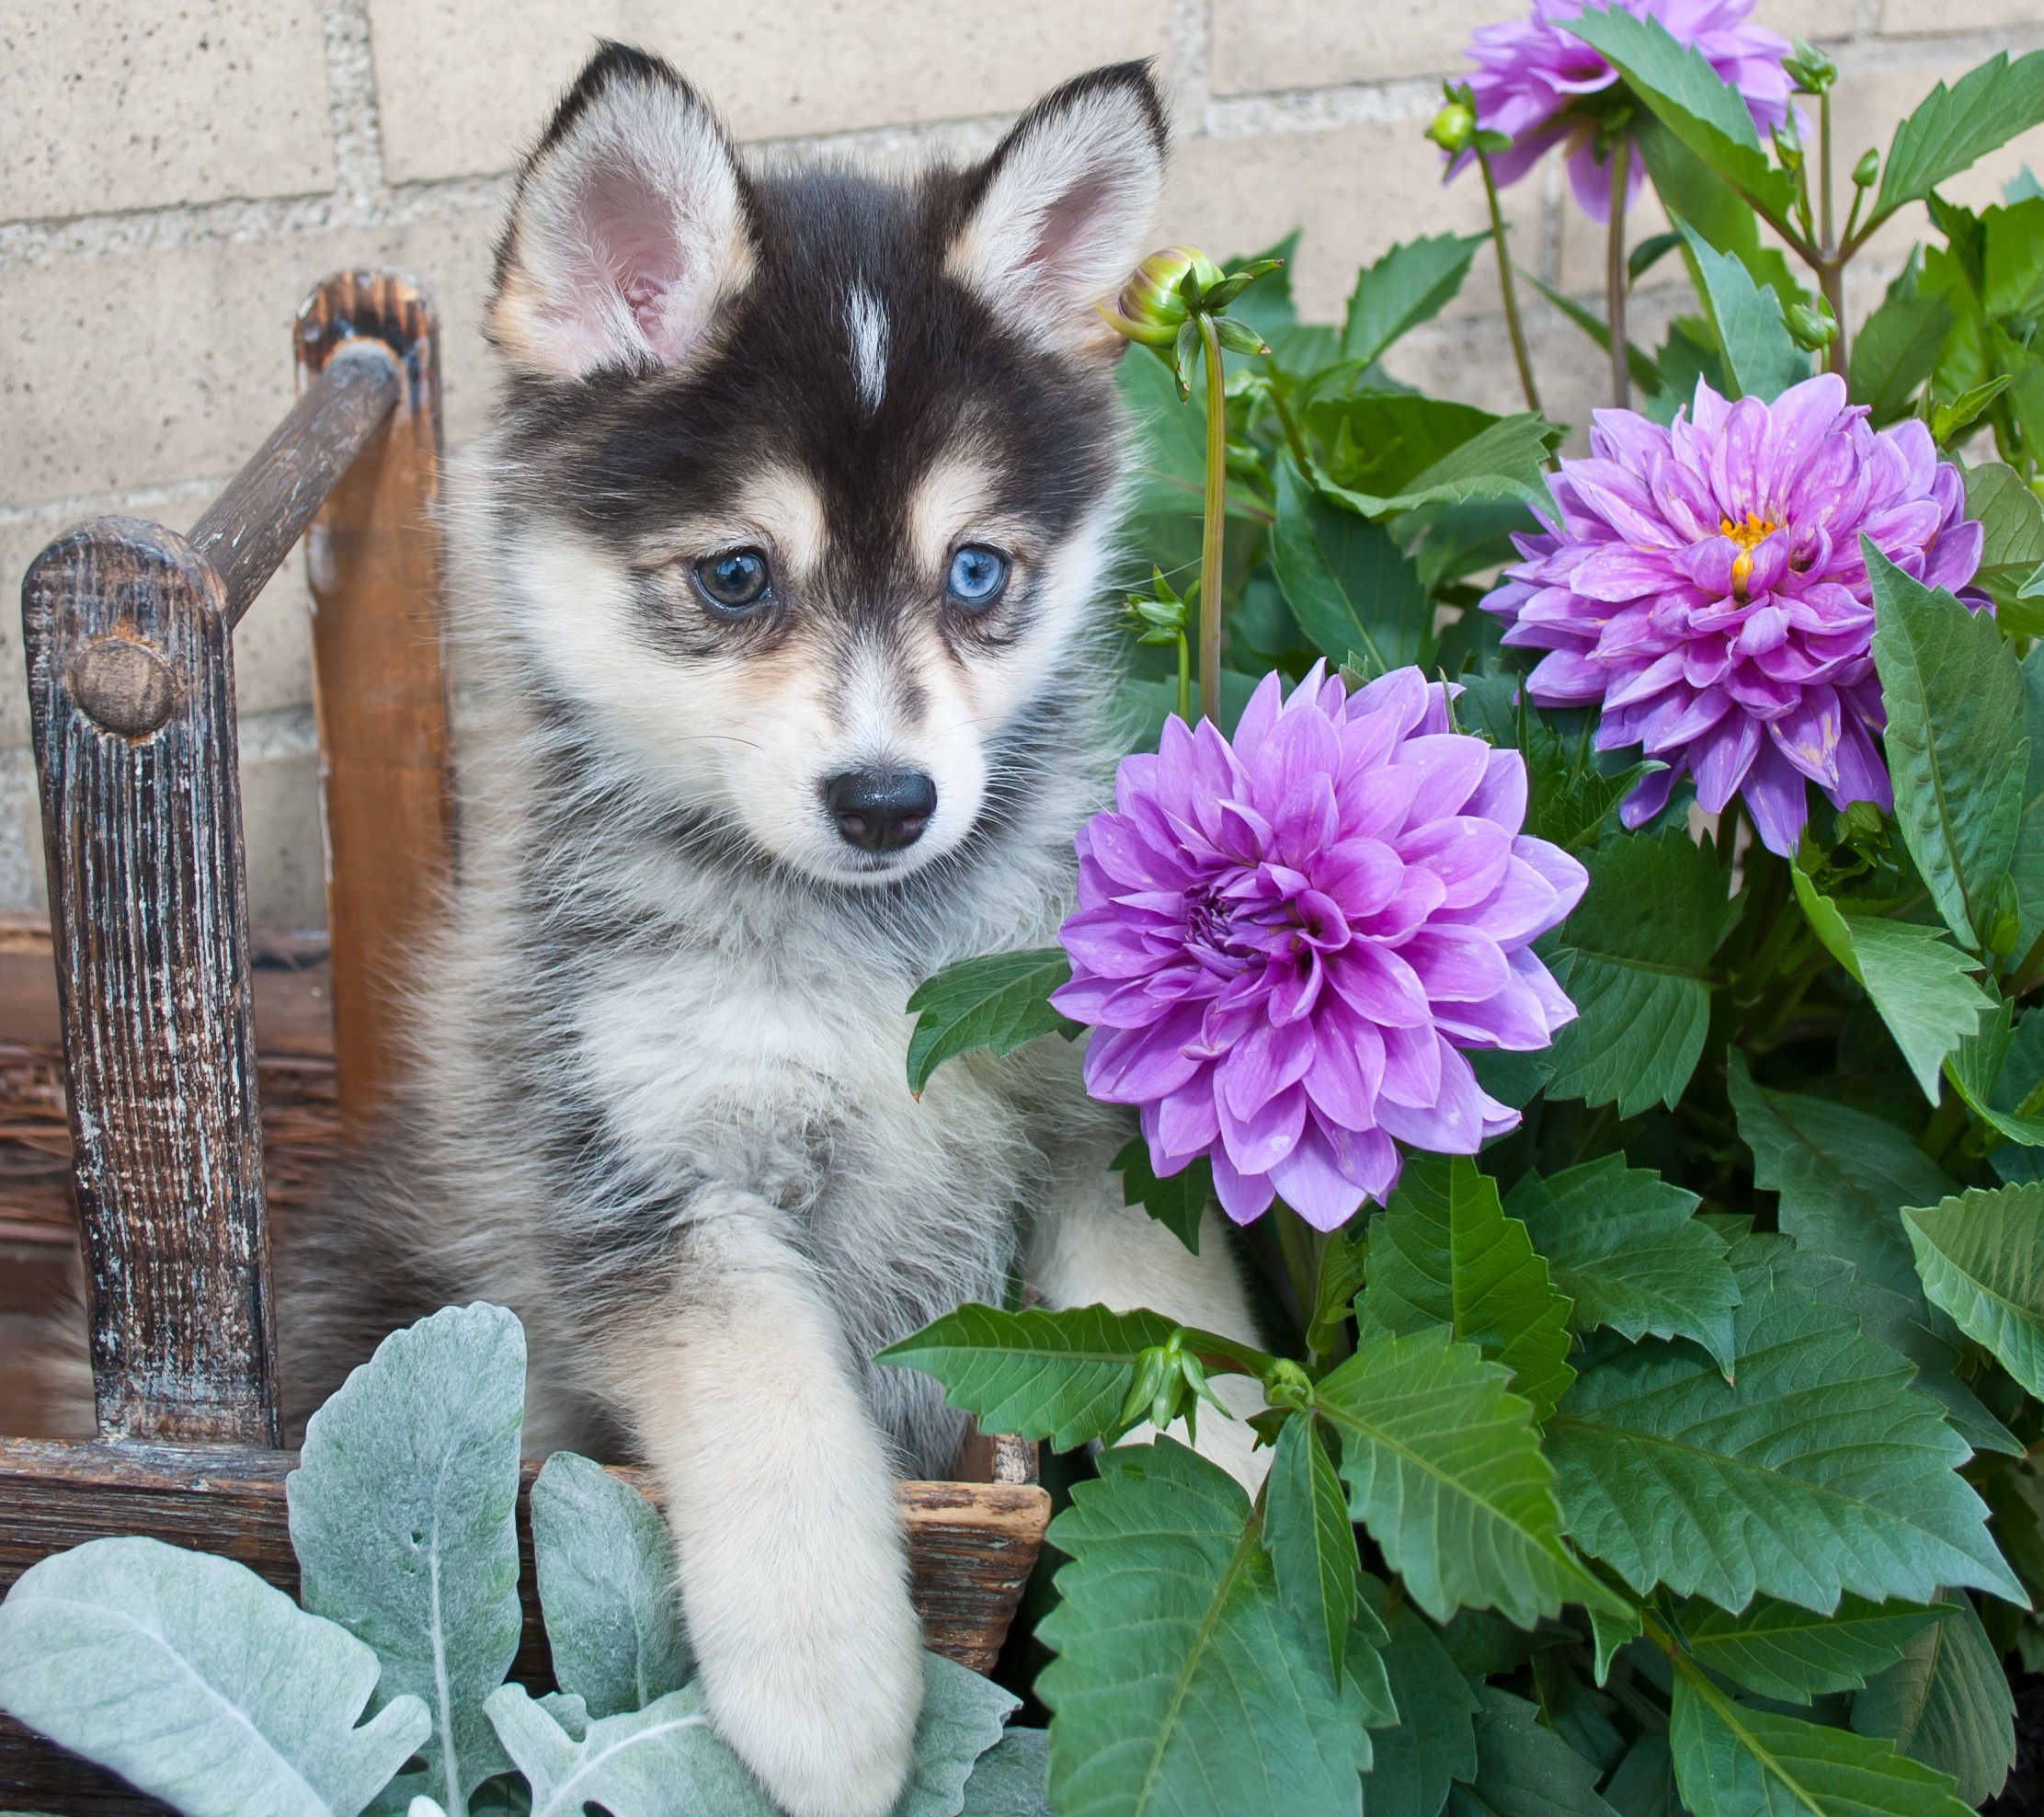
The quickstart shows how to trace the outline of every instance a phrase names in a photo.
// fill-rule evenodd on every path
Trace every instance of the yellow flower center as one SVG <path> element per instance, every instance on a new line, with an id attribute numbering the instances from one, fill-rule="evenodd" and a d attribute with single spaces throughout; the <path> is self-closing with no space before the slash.
<path id="1" fill-rule="evenodd" d="M 1779 527 L 1774 520 L 1749 510 L 1744 515 L 1743 521 L 1735 525 L 1730 518 L 1720 518 L 1720 534 L 1734 542 L 1741 551 L 1732 564 L 1730 577 L 1733 597 L 1741 604 L 1746 603 L 1746 588 L 1753 567 L 1751 550 Z"/>

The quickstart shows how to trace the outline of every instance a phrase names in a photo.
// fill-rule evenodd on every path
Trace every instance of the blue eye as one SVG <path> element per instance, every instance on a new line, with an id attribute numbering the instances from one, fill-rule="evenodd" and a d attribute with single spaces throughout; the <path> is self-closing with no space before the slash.
<path id="1" fill-rule="evenodd" d="M 950 597 L 970 610 L 983 610 L 994 602 L 1002 590 L 1009 574 L 1009 559 L 999 551 L 984 545 L 965 545 L 957 550 L 952 559 L 947 583 Z"/>
<path id="2" fill-rule="evenodd" d="M 771 574 L 765 555 L 756 549 L 736 549 L 706 556 L 695 563 L 694 573 L 698 588 L 711 604 L 726 611 L 742 611 L 757 603 L 768 592 Z"/>

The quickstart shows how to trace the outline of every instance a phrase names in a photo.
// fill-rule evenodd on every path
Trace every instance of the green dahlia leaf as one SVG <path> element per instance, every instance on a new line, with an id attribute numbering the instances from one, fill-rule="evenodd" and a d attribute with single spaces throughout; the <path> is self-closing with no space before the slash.
<path id="1" fill-rule="evenodd" d="M 1366 518 L 1382 519 L 1426 506 L 1460 504 L 1476 500 L 1516 498 L 1538 509 L 1553 509 L 1543 477 L 1544 462 L 1561 431 L 1535 414 L 1524 413 L 1500 419 L 1387 495 L 1323 484 L 1322 492 Z"/>
<path id="2" fill-rule="evenodd" d="M 1477 251 L 1486 243 L 1486 234 L 1441 234 L 1394 246 L 1373 264 L 1360 269 L 1347 309 L 1341 350 L 1342 359 L 1372 363 L 1407 332 L 1436 314 L 1460 290 Z"/>
<path id="3" fill-rule="evenodd" d="M 1605 1800 L 1624 1817 L 1683 1817 L 1684 1809 L 1675 1794 L 1672 1756 L 1665 1738 L 1649 1732 L 1636 1740 L 1613 1772 L 1603 1791 Z"/>
<path id="4" fill-rule="evenodd" d="M 1985 1345 L 2029 1394 L 2044 1396 L 2044 1185 L 2029 1184 L 1965 1192 L 1927 1207 L 1906 1210 L 1902 1216 L 1926 1295 L 1969 1335 Z"/>
<path id="5" fill-rule="evenodd" d="M 2034 646 L 2020 666 L 2023 686 L 2023 724 L 2030 749 L 2011 874 L 2015 882 L 2022 923 L 2016 948 L 2018 956 L 2027 955 L 2044 931 L 2044 644 Z"/>
<path id="6" fill-rule="evenodd" d="M 1731 1314 L 1739 1297 L 1722 1238 L 1692 1215 L 1700 1202 L 1695 1194 L 1666 1183 L 1652 1171 L 1627 1168 L 1623 1156 L 1610 1156 L 1546 1177 L 1524 1174 L 1504 1201 L 1504 1210 L 1524 1222 L 1535 1246 L 1547 1260 L 1556 1288 L 1571 1301 L 1570 1323 L 1580 1331 L 1604 1326 L 1629 1339 L 1685 1337 L 1704 1347 L 1728 1374 L 1733 1366 Z"/>
<path id="7" fill-rule="evenodd" d="M 1472 1781 L 1453 1786 L 1447 1805 L 1452 1817 L 1610 1817 L 1611 1809 L 1594 1789 L 1599 1769 L 1540 1720 L 1536 1705 L 1485 1684 L 1478 1693 L 1480 1706 L 1476 1724 L 1477 1771 Z"/>
<path id="8" fill-rule="evenodd" d="M 1961 1045 L 1947 1062 L 1946 1072 L 1966 1103 L 1993 1127 L 2014 1142 L 2030 1147 L 2044 1146 L 2044 1115 L 2017 1111 L 2014 1106 L 2037 1081 L 2030 1078 L 2012 1092 L 2001 1089 L 2014 1040 L 2011 1003 L 1996 1001 L 1982 1018 L 1978 1034 Z M 2026 1052 L 2018 1056 L 2015 1074 L 2025 1073 L 2030 1056 Z M 2036 1044 L 2034 1035 L 2024 1043 L 2026 1050 Z"/>
<path id="9" fill-rule="evenodd" d="M 1736 1703 L 1688 1666 L 1677 1666 L 1669 1733 L 1679 1792 L 1695 1817 L 1961 1817 L 1967 1809 L 1953 1797 L 1952 1780 L 1895 1753 L 1890 1743 Z"/>
<path id="10" fill-rule="evenodd" d="M 1695 1660 L 1759 1695 L 1788 1703 L 1805 1703 L 1816 1695 L 1856 1689 L 1898 1660 L 1912 1640 L 1949 1615 L 1942 1608 L 1902 1603 L 1876 1604 L 1847 1594 L 1832 1612 L 1822 1614 L 1771 1597 L 1759 1596 L 1742 1611 L 1733 1615 L 1698 1599 L 1677 1611 L 1677 1623 Z"/>
<path id="11" fill-rule="evenodd" d="M 1474 1720 L 1479 1700 L 1433 1628 L 1401 1595 L 1394 1599 L 1383 1581 L 1365 1576 L 1365 1595 L 1372 1607 L 1380 1611 L 1389 1639 L 1382 1655 L 1400 1720 L 1373 1732 L 1375 1758 L 1365 1782 L 1365 1804 L 1372 1817 L 1438 1817 L 1454 1780 L 1473 1780 L 1478 1769 Z"/>
<path id="12" fill-rule="evenodd" d="M 1307 1333 L 1307 1349 L 1324 1354 L 1331 1349 L 1336 1334 L 1351 1314 L 1353 1302 L 1365 1284 L 1368 1251 L 1367 1233 L 1360 1228 L 1331 1232 L 1319 1266 L 1316 1305 Z"/>
<path id="13" fill-rule="evenodd" d="M 1285 1423 L 1275 1447 L 1265 1491 L 1264 1541 L 1273 1571 L 1280 1602 L 1300 1634 L 1318 1643 L 1328 1663 L 1330 1684 L 1340 1686 L 1351 1628 L 1358 1618 L 1359 1553 L 1340 1479 L 1309 1416 L 1296 1413 Z M 1386 1638 L 1374 1615 L 1364 1613 L 1379 1650 Z"/>
<path id="14" fill-rule="evenodd" d="M 1910 1639 L 1900 1659 L 1873 1680 L 1853 1701 L 1852 1724 L 1856 1732 L 1890 1741 L 1903 1754 L 1956 1779 L 1959 1800 L 1975 1808 L 2000 1793 L 2015 1759 L 2014 1701 L 1999 1658 L 1971 1602 L 1961 1594 L 1945 1604 L 1947 1617 L 1921 1629 Z"/>
<path id="15" fill-rule="evenodd" d="M 1494 1181 L 1479 1172 L 1471 1159 L 1415 1155 L 1408 1160 L 1386 1212 L 1371 1223 L 1364 1307 L 1387 1331 L 1411 1335 L 1442 1326 L 1512 1371 L 1512 1389 L 1533 1403 L 1536 1417 L 1545 1418 L 1574 1376 L 1568 1363 L 1570 1302 L 1553 1288 L 1546 1263 L 1536 1253 L 1524 1225 L 1502 1212 Z"/>
<path id="16" fill-rule="evenodd" d="M 909 1089 L 919 1095 L 939 1064 L 971 1048 L 987 1047 L 996 1055 L 1008 1054 L 1034 1037 L 1055 1032 L 1073 1038 L 1079 1028 L 1050 1006 L 1049 994 L 1070 978 L 1069 960 L 1059 947 L 985 955 L 949 966 L 926 979 L 910 997 L 905 1009 L 919 1018 L 907 1053 Z"/>
<path id="17" fill-rule="evenodd" d="M 2033 52 L 2012 63 L 2004 51 L 1967 74 L 1949 90 L 1941 81 L 1917 109 L 1898 125 L 1884 164 L 1878 200 L 1866 224 L 1867 232 L 1905 203 L 1925 198 L 1938 184 L 1970 167 L 1978 158 L 2044 120 L 2044 52 Z"/>
<path id="18" fill-rule="evenodd" d="M 1738 257 L 1716 250 L 1701 234 L 1683 223 L 1692 259 L 1699 276 L 1709 317 L 1716 328 L 1727 371 L 1738 394 L 1769 401 L 1810 375 L 1810 359 L 1796 343 L 1787 326 L 1780 297 L 1771 287 L 1758 283 Z"/>
<path id="19" fill-rule="evenodd" d="M 1403 392 L 1366 391 L 1357 394 L 1327 398 L 1307 406 L 1305 426 L 1327 451 L 1327 473 L 1342 487 L 1376 495 L 1394 495 L 1451 453 L 1497 424 L 1501 418 L 1474 406 Z"/>
<path id="20" fill-rule="evenodd" d="M 560 1451 L 548 1459 L 531 1488 L 530 1505 L 537 1580 L 556 1682 L 564 1692 L 581 1697 L 589 1715 L 598 1719 L 641 1708 L 685 1684 L 693 1665 L 676 1594 L 676 1567 L 667 1526 L 644 1494 L 586 1457 Z"/>
<path id="21" fill-rule="evenodd" d="M 1118 1152 L 1110 1165 L 1122 1175 L 1124 1204 L 1143 1206 L 1148 1215 L 1171 1231 L 1193 1255 L 1199 1252 L 1201 1225 L 1213 1193 L 1211 1162 L 1202 1155 L 1173 1174 L 1160 1179 L 1154 1173 L 1147 1142 L 1139 1135 Z"/>
<path id="22" fill-rule="evenodd" d="M 1938 1102 L 1940 1072 L 1945 1059 L 1975 1035 L 1990 1001 L 1969 974 L 1978 963 L 1958 950 L 1939 929 L 1868 916 L 1845 916 L 1831 899 L 1818 893 L 1798 866 L 1790 873 L 1798 900 L 1822 943 L 1867 989 L 1927 1100 Z"/>
<path id="23" fill-rule="evenodd" d="M 1976 615 L 1944 589 L 1931 590 L 1889 562 L 1863 537 L 1877 617 L 1872 646 L 1888 716 L 1885 742 L 1894 787 L 1896 823 L 1942 915 L 1963 948 L 1980 950 L 1980 932 L 1993 921 L 1998 887 L 2014 854 L 2028 764 L 2027 742 L 2023 734 L 2023 688 L 2015 656 L 1991 615 Z"/>
<path id="24" fill-rule="evenodd" d="M 1754 1185 L 1779 1194 L 1778 1226 L 1801 1247 L 1852 1262 L 1864 1277 L 1913 1300 L 1919 1296 L 1914 1265 L 1900 1218 L 1903 1206 L 1934 1204 L 1951 1191 L 1951 1179 L 1896 1126 L 1830 1100 L 1760 1088 L 1753 1081 L 1742 1055 L 1734 1050 L 1728 1057 L 1728 1087 L 1741 1137 L 1754 1153 Z"/>
<path id="25" fill-rule="evenodd" d="M 922 1369 L 945 1386 L 949 1405 L 977 1415 L 984 1430 L 1016 1433 L 1029 1439 L 1046 1439 L 1061 1450 L 1120 1431 L 1120 1413 L 1141 1351 L 1164 1343 L 1176 1328 L 1172 1321 L 1148 1310 L 1116 1314 L 1101 1306 L 1054 1311 L 1036 1308 L 1017 1313 L 969 1303 L 876 1354 L 875 1362 Z"/>
<path id="26" fill-rule="evenodd" d="M 378 1699 L 415 1693 L 433 1715 L 433 1732 L 421 1751 L 427 1769 L 394 1783 L 378 1808 L 403 1811 L 414 1792 L 428 1793 L 459 1817 L 475 1786 L 508 1765 L 482 1706 L 510 1668 L 521 1626 L 515 1523 L 525 1372 L 525 1338 L 517 1318 L 502 1308 L 479 1303 L 443 1310 L 388 1337 L 310 1421 L 299 1467 L 286 1479 L 291 1536 L 302 1571 L 301 1600 L 307 1610 L 337 1622 L 373 1648 L 383 1666 Z"/>
<path id="27" fill-rule="evenodd" d="M 1061 1599 L 1038 1631 L 1058 1656 L 1037 1678 L 1037 1692 L 1053 1709 L 1051 1795 L 1061 1817 L 1173 1812 L 1173 1817 L 1235 1817 L 1246 1811 L 1282 1811 L 1289 1817 L 1357 1817 L 1361 1773 L 1372 1760 L 1368 1722 L 1389 1719 L 1388 1699 L 1374 1708 L 1361 1687 L 1384 1681 L 1360 1638 L 1352 1642 L 1340 1695 L 1331 1688 L 1324 1654 L 1287 1620 L 1247 1496 L 1229 1476 L 1183 1446 L 1169 1439 L 1102 1452 L 1098 1480 L 1075 1485 L 1072 1505 L 1053 1523 L 1050 1542 L 1071 1557 L 1056 1578 Z"/>
<path id="28" fill-rule="evenodd" d="M 431 1718 L 415 1696 L 387 1697 L 371 1722 L 354 1726 L 378 1684 L 379 1662 L 370 1648 L 331 1622 L 305 1613 L 239 1563 L 141 1537 L 103 1538 L 44 1559 L 21 1574 L 0 1606 L 0 1709 L 193 1817 L 240 1817 L 255 1810 L 285 1817 L 357 1817 L 427 1737 Z"/>
<path id="29" fill-rule="evenodd" d="M 1543 1456 L 1530 1402 L 1508 1391 L 1509 1371 L 1438 1327 L 1419 1336 L 1367 1336 L 1352 1357 L 1318 1384 L 1317 1407 L 1342 1436 L 1341 1472 L 1350 1490 L 1350 1513 L 1369 1530 L 1415 1603 L 1438 1621 L 1460 1607 L 1495 1607 L 1524 1628 L 1569 1601 L 1599 1600 L 1607 1595 L 1570 1555 L 1561 1538 L 1553 1468 Z"/>
<path id="30" fill-rule="evenodd" d="M 1580 1010 L 1577 1020 L 1562 1028 L 1550 1053 L 1556 1071 L 1547 1088 L 1551 1098 L 1582 1098 L 1593 1105 L 1616 1102 L 1622 1116 L 1632 1116 L 1658 1101 L 1671 1107 L 1679 1100 L 1701 1054 L 1709 1017 L 1712 957 L 1730 923 L 1725 878 L 1709 846 L 1695 843 L 1682 829 L 1669 829 L 1657 837 L 1629 836 L 1581 853 L 1592 877 L 1586 897 L 1561 929 L 1544 943 L 1555 977 Z"/>
<path id="31" fill-rule="evenodd" d="M 2000 462 L 1982 462 L 1966 474 L 1967 515 L 1982 525 L 1983 541 L 1981 563 L 1973 580 L 1994 598 L 1998 610 L 2010 608 L 2044 562 L 2044 503 L 2015 470 Z"/>
<path id="32" fill-rule="evenodd" d="M 1730 1255 L 1742 1297 L 1733 1322 L 1739 1376 L 1730 1384 L 1696 1352 L 1650 1341 L 1604 1359 L 1581 1376 L 1546 1428 L 1571 1539 L 1643 1594 L 1657 1583 L 1738 1610 L 1758 1592 L 1827 1611 L 1848 1591 L 1871 1600 L 1927 1600 L 1942 1583 L 1970 1583 L 2019 1600 L 2020 1589 L 1986 1533 L 1984 1505 L 1958 1472 L 1970 1449 L 1944 1421 L 1937 1403 L 1910 1388 L 1911 1365 L 1860 1332 L 1857 1319 L 1816 1297 L 1810 1264 L 1784 1236 L 1745 1235 Z"/>
<path id="33" fill-rule="evenodd" d="M 1769 164 L 1742 97 L 1721 79 L 1697 50 L 1681 45 L 1658 20 L 1633 17 L 1615 6 L 1607 10 L 1590 8 L 1570 22 L 1570 31 L 1595 48 L 1616 68 L 1631 89 L 1676 138 L 1777 222 L 1787 222 L 1794 202 L 1793 179 Z"/>
<path id="34" fill-rule="evenodd" d="M 1878 427 L 1908 416 L 1913 397 L 1934 370 L 1946 337 L 1956 319 L 1947 302 L 1937 294 L 1919 295 L 1891 287 L 1886 299 L 1866 320 L 1852 342 L 1849 359 L 1848 390 L 1852 403 L 1868 406 L 1871 423 Z"/>
<path id="35" fill-rule="evenodd" d="M 1427 659 L 1432 647 L 1433 606 L 1412 564 L 1383 527 L 1325 501 L 1286 459 L 1277 463 L 1277 517 L 1272 538 L 1273 561 L 1281 587 L 1303 634 L 1333 665 L 1358 658 L 1373 675 Z"/>

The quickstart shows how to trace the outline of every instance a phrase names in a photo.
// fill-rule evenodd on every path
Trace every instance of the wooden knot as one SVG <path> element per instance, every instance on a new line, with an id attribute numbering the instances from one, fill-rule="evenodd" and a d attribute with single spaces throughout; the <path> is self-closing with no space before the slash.
<path id="1" fill-rule="evenodd" d="M 100 727 L 136 738 L 154 732 L 169 718 L 175 702 L 171 669 L 158 653 L 147 646 L 119 636 L 95 642 L 73 659 L 68 676 L 70 691 L 82 710 Z"/>

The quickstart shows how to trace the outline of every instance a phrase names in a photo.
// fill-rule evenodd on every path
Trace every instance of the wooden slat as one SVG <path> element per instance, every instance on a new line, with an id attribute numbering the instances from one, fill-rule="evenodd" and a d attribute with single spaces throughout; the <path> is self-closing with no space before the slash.
<path id="1" fill-rule="evenodd" d="M 0 1438 L 0 1594 L 36 1559 L 99 1537 L 137 1533 L 235 1559 L 295 1597 L 298 1564 L 290 1544 L 283 1479 L 298 1460 L 289 1452 L 131 1445 L 71 1445 Z M 1039 1550 L 1050 1511 L 1049 1496 L 1034 1482 L 902 1482 L 896 1486 L 908 1538 L 912 1592 L 930 1647 L 976 1670 L 990 1671 Z M 40 1800 L 74 1812 L 154 1811 L 159 1808 L 12 1726 L 0 1722 L 0 1809 Z M 513 1676 L 535 1689 L 552 1688 L 551 1663 L 534 1592 L 527 1494 L 538 1466 L 525 1465 L 519 1506 L 525 1626 Z M 614 1473 L 658 1501 L 645 1472 L 615 1468 Z"/>
<path id="2" fill-rule="evenodd" d="M 40 555 L 23 582 L 24 627 L 70 1103 L 74 1183 L 88 1269 L 97 1410 L 103 1436 L 273 1445 L 278 1435 L 229 623 L 218 575 L 175 532 L 130 519 L 103 519 L 62 537 Z"/>
<path id="3" fill-rule="evenodd" d="M 416 282 L 393 272 L 348 272 L 327 279 L 302 306 L 294 338 L 301 384 L 309 384 L 337 353 L 360 337 L 381 340 L 399 357 L 405 383 L 398 404 L 312 523 L 307 544 L 308 577 L 315 606 L 313 638 L 335 996 L 334 1023 L 342 1118 L 350 1136 L 365 1131 L 401 1055 L 401 994 L 422 931 L 432 921 L 453 871 L 454 815 L 440 597 L 440 545 L 436 523 L 441 445 L 437 330 L 430 300 Z"/>
<path id="4" fill-rule="evenodd" d="M 303 390 L 291 411 L 194 526 L 188 540 L 222 577 L 230 623 L 237 623 L 402 394 L 404 381 L 395 355 L 380 341 L 360 340 L 346 345 Z"/>

